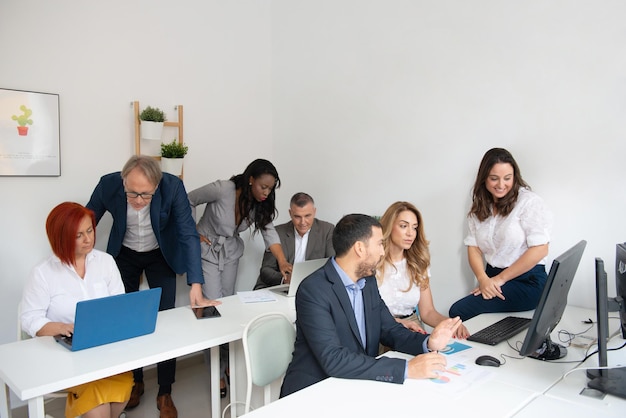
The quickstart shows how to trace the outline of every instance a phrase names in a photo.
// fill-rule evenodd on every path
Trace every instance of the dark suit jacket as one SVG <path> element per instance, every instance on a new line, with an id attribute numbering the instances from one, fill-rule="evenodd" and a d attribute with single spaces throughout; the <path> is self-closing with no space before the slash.
<path id="1" fill-rule="evenodd" d="M 202 271 L 199 238 L 193 218 L 187 194 L 182 181 L 177 177 L 167 173 L 163 173 L 163 177 L 150 203 L 150 213 L 153 230 L 162 253 L 166 261 L 173 271 L 179 274 L 187 273 L 187 283 L 204 283 Z M 109 211 L 114 219 L 106 251 L 114 257 L 118 255 L 121 249 L 127 225 L 127 203 L 120 171 L 103 176 L 100 180 L 86 206 L 95 212 L 97 223 L 101 219 L 105 212 Z"/>
<path id="2" fill-rule="evenodd" d="M 315 219 L 309 233 L 305 259 L 310 260 L 332 257 L 335 253 L 332 242 L 332 235 L 334 228 L 333 224 L 323 221 Z M 263 259 L 260 274 L 254 289 L 258 289 L 277 285 L 281 284 L 282 274 L 279 269 L 278 262 L 271 252 L 265 251 Z M 295 256 L 295 235 L 293 222 L 289 222 L 276 226 L 276 230 L 280 238 L 282 248 L 288 262 L 293 264 Z"/>
<path id="3" fill-rule="evenodd" d="M 296 295 L 297 333 L 292 360 L 285 375 L 281 390 L 282 397 L 329 377 L 373 380 L 397 383 L 403 383 L 406 363 L 404 359 L 377 358 L 380 343 L 398 351 L 414 355 L 423 353 L 423 346 L 426 336 L 409 330 L 395 321 L 379 294 L 375 276 L 367 277 L 363 293 L 366 328 L 366 349 L 361 345 L 357 323 L 346 289 L 330 259 L 324 266 L 305 279 L 300 285 Z"/>

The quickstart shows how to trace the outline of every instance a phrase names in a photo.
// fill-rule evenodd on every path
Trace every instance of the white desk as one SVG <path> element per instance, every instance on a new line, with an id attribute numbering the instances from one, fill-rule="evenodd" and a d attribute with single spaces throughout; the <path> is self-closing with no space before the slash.
<path id="1" fill-rule="evenodd" d="M 427 381 L 407 381 L 401 385 L 381 382 L 330 378 L 295 393 L 254 411 L 248 415 L 253 418 L 290 416 L 297 410 L 299 416 L 307 417 L 332 416 L 406 416 L 411 410 L 420 415 L 438 415 L 453 416 L 457 414 L 470 415 L 472 411 L 480 411 L 480 416 L 493 417 L 513 416 L 520 413 L 550 389 L 560 380 L 563 374 L 578 364 L 572 363 L 543 362 L 529 358 L 517 359 L 507 358 L 505 364 L 497 368 L 484 367 L 491 373 L 488 377 L 456 394 L 446 394 L 437 390 L 428 390 Z M 596 314 L 592 310 L 568 307 L 556 331 L 566 329 L 571 332 L 582 332 L 590 326 L 580 322 Z M 466 342 L 473 349 L 465 351 L 475 357 L 486 353 L 498 357 L 502 354 L 520 358 L 518 354 L 505 342 L 493 347 L 476 343 Z M 475 332 L 508 314 L 488 314 L 474 318 L 465 324 L 471 332 Z M 584 349 L 569 347 L 567 356 L 560 361 L 580 361 L 584 356 Z M 518 340 L 520 347 L 526 333 L 522 333 L 508 341 L 513 345 Z M 531 311 L 514 315 L 531 317 Z M 559 341 L 555 331 L 552 335 L 553 341 Z M 588 332 L 595 335 L 595 327 Z"/>
<path id="2" fill-rule="evenodd" d="M 506 411 L 514 412 L 520 409 L 536 395 L 533 391 L 516 388 L 505 382 L 491 380 L 471 388 L 458 397 L 449 397 L 436 392 L 426 392 L 411 384 L 395 384 L 364 380 L 353 380 L 329 378 L 249 413 L 246 417 L 255 418 L 270 418 L 293 416 L 297 410 L 297 417 L 353 417 L 398 416 L 472 416 L 472 412 L 480 408 L 480 416 L 498 418 L 508 415 Z M 479 400 L 489 398 L 488 403 Z"/>
<path id="3" fill-rule="evenodd" d="M 211 348 L 211 393 L 212 417 L 219 417 L 221 405 L 219 394 L 219 344 L 230 343 L 234 349 L 234 342 L 241 339 L 244 326 L 251 319 L 260 313 L 278 311 L 285 313 L 295 320 L 295 312 L 290 306 L 286 298 L 280 297 L 277 301 L 243 305 L 236 294 L 223 299 L 218 309 L 223 317 L 197 320 L 188 306 L 159 312 L 156 329 L 152 334 L 76 352 L 70 352 L 59 344 L 51 337 L 42 337 L 0 345 L 0 383 L 5 384 L 5 390 L 0 391 L 0 417 L 10 418 L 9 388 L 22 400 L 28 401 L 29 418 L 44 418 L 43 396 L 47 394 L 80 384 Z M 235 400 L 235 376 L 231 374 L 231 401 Z M 236 369 L 232 355 L 230 369 Z"/>
<path id="4" fill-rule="evenodd" d="M 579 367 L 580 371 L 573 371 L 559 381 L 542 395 L 533 400 L 518 416 L 523 417 L 551 416 L 555 415 L 568 416 L 568 411 L 576 414 L 570 416 L 595 418 L 599 416 L 606 417 L 618 417 L 623 418 L 626 414 L 626 400 L 612 395 L 607 395 L 602 398 L 594 398 L 580 394 L 587 386 L 586 368 L 592 368 L 598 365 L 598 357 L 596 353 Z M 618 351 L 608 352 L 608 366 L 626 366 L 626 347 Z M 624 344 L 625 340 L 615 337 L 609 344 L 609 348 L 616 348 Z M 612 329 L 614 323 L 611 321 Z"/>

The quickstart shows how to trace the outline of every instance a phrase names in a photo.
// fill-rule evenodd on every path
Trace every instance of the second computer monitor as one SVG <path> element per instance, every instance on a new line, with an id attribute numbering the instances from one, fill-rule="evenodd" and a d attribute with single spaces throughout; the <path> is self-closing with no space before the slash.
<path id="1" fill-rule="evenodd" d="M 620 316 L 622 338 L 626 340 L 626 309 L 623 307 L 626 300 L 626 243 L 620 243 L 616 245 L 615 281 L 616 283 L 616 302 L 621 303 Z"/>
<path id="2" fill-rule="evenodd" d="M 586 246 L 586 241 L 582 240 L 554 260 L 550 269 L 543 292 L 528 329 L 526 336 L 519 354 L 541 360 L 554 360 L 564 357 L 567 352 L 566 348 L 551 342 L 550 335 L 559 322 L 567 304 L 567 298 L 569 290 Z"/>

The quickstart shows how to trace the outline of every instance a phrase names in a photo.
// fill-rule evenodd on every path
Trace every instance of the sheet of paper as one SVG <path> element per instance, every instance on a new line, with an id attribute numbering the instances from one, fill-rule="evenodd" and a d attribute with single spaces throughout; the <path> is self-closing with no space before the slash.
<path id="1" fill-rule="evenodd" d="M 237 293 L 240 299 L 244 303 L 248 303 L 269 302 L 277 300 L 273 293 L 268 290 L 264 289 L 253 291 L 238 291 Z"/>
<path id="2" fill-rule="evenodd" d="M 406 385 L 418 386 L 439 392 L 448 396 L 456 397 L 471 386 L 490 377 L 493 374 L 489 367 L 475 365 L 475 358 L 480 355 L 488 353 L 464 343 L 457 341 L 452 341 L 440 352 L 446 357 L 447 365 L 444 371 L 440 372 L 438 378 L 430 379 L 408 379 L 403 383 Z M 384 356 L 399 358 L 409 359 L 413 357 L 403 353 L 393 352 L 387 352 Z"/>

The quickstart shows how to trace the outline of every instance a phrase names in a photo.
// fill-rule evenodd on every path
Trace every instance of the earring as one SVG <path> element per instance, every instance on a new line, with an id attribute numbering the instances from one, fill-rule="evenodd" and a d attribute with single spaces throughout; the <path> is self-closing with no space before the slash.
<path id="1" fill-rule="evenodd" d="M 251 186 L 251 182 L 250 181 L 249 186 Z"/>

